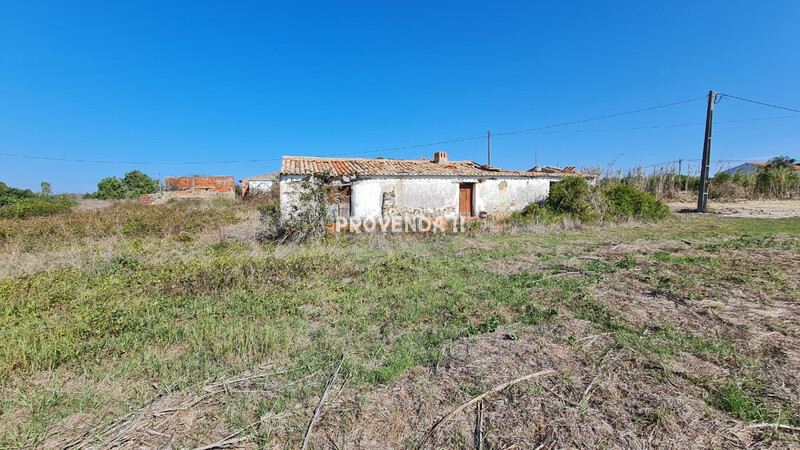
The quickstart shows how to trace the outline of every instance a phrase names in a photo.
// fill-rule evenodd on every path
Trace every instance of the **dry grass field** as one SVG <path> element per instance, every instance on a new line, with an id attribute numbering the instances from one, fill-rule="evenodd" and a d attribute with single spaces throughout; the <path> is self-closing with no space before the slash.
<path id="1" fill-rule="evenodd" d="M 448 412 L 510 380 L 547 369 L 554 373 L 515 384 L 483 399 L 480 424 L 482 448 L 649 447 L 709 448 L 800 447 L 800 218 L 761 218 L 679 214 L 657 224 L 630 223 L 590 227 L 492 227 L 459 235 L 339 237 L 298 245 L 259 244 L 254 237 L 259 222 L 253 206 L 187 203 L 154 207 L 122 202 L 100 209 L 83 209 L 51 217 L 0 221 L 0 447 L 7 448 L 189 448 L 205 446 L 299 448 L 319 404 L 307 448 L 475 448 L 476 406 L 468 407 L 426 434 Z"/>

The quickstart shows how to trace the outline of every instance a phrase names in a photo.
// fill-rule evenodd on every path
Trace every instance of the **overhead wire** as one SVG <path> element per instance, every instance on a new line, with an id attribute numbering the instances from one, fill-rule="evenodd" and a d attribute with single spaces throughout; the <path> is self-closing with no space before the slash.
<path id="1" fill-rule="evenodd" d="M 702 100 L 706 98 L 705 96 L 689 99 L 661 105 L 623 112 L 579 120 L 555 124 L 520 130 L 506 132 L 494 133 L 493 136 L 497 136 L 517 134 L 532 132 L 545 129 L 571 125 L 610 118 L 633 114 L 639 113 L 692 102 Z"/>
<path id="2" fill-rule="evenodd" d="M 726 97 L 764 106 L 770 107 L 783 110 L 800 113 L 800 109 L 796 109 L 787 107 L 780 106 L 754 100 L 736 96 L 729 94 L 721 93 L 722 98 Z"/>
<path id="3" fill-rule="evenodd" d="M 181 165 L 254 163 L 280 161 L 280 158 L 237 160 L 209 161 L 156 162 L 138 161 L 115 161 L 84 159 L 75 159 L 28 155 L 0 152 L 0 155 L 13 157 L 64 162 L 110 164 L 151 165 Z M 517 134 L 599 120 L 638 113 L 701 100 L 706 96 L 702 96 L 695 98 L 644 108 L 585 119 L 549 125 L 528 129 L 505 132 L 494 134 L 494 136 Z M 441 145 L 484 139 L 485 135 L 477 135 L 468 137 L 428 143 L 356 152 L 341 153 L 326 156 L 331 157 L 376 153 L 383 153 Z"/>
<path id="4" fill-rule="evenodd" d="M 685 127 L 703 125 L 703 122 L 679 124 L 671 124 L 631 127 L 585 130 L 545 131 L 549 129 L 611 118 L 634 114 L 702 100 L 708 96 L 701 96 L 695 98 L 639 109 L 578 120 L 525 129 L 504 132 L 492 133 L 492 137 L 539 132 L 544 133 L 584 133 Z M 0 152 L 1 156 L 62 162 L 129 165 L 183 165 L 259 163 L 280 161 L 281 158 L 208 161 L 120 161 L 85 159 L 76 159 Z M 323 157 L 333 157 L 380 153 L 392 153 L 400 151 L 485 139 L 486 135 L 480 134 L 466 137 L 419 144 L 363 151 L 332 154 Z M 800 113 L 800 110 L 779 106 L 722 93 L 719 96 L 726 97 L 789 111 Z M 722 121 L 714 121 L 715 124 L 733 123 L 753 121 L 781 119 L 799 117 L 798 115 L 780 116 Z"/>

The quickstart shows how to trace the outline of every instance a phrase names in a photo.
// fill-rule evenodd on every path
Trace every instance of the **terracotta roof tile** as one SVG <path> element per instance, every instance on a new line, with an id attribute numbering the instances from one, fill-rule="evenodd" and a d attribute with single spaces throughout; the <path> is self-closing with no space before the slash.
<path id="1" fill-rule="evenodd" d="M 284 156 L 282 160 L 281 174 L 290 175 L 310 175 L 327 173 L 333 176 L 353 175 L 370 176 L 466 176 L 470 177 L 493 176 L 540 177 L 555 177 L 573 175 L 591 177 L 593 176 L 576 172 L 548 172 L 514 171 L 482 166 L 471 161 L 449 161 L 445 163 L 437 163 L 426 160 L 406 160 L 355 158 L 334 158 L 291 156 Z"/>

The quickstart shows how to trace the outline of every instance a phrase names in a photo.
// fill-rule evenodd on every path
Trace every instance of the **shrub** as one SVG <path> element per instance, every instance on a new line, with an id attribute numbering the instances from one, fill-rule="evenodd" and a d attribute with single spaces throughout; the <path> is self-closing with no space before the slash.
<path id="1" fill-rule="evenodd" d="M 600 220 L 619 220 L 634 219 L 648 221 L 659 221 L 670 215 L 667 205 L 652 195 L 625 184 L 617 184 L 603 189 L 590 187 L 584 179 L 575 177 L 566 177 L 563 181 L 552 185 L 549 197 L 542 206 L 532 203 L 519 212 L 513 214 L 509 220 L 520 223 L 530 222 L 543 223 L 554 223 L 566 217 L 585 222 Z"/>
<path id="2" fill-rule="evenodd" d="M 68 198 L 60 196 L 55 196 L 51 197 L 38 197 L 22 200 L 0 209 L 0 218 L 24 218 L 38 216 L 47 216 L 68 211 L 72 206 L 76 205 L 76 202 Z"/>
<path id="3" fill-rule="evenodd" d="M 46 216 L 64 212 L 68 210 L 77 203 L 65 195 L 50 195 L 51 189 L 49 184 L 45 182 L 41 183 L 42 188 L 41 192 L 37 194 L 28 189 L 11 188 L 0 181 L 0 218 L 23 218 L 37 216 Z"/>
<path id="4" fill-rule="evenodd" d="M 143 194 L 149 194 L 159 192 L 159 182 L 138 170 L 134 170 L 126 173 L 122 179 L 115 177 L 107 177 L 102 179 L 97 185 L 98 189 L 95 193 L 87 195 L 87 197 L 102 199 L 113 199 L 136 198 Z"/>
<path id="5" fill-rule="evenodd" d="M 559 215 L 550 210 L 535 203 L 531 203 L 525 207 L 522 211 L 512 213 L 510 219 L 512 221 L 518 223 L 551 223 L 555 222 L 559 219 Z"/>
<path id="6" fill-rule="evenodd" d="M 602 191 L 603 206 L 604 212 L 606 217 L 616 220 L 625 219 L 635 219 L 649 221 L 656 221 L 664 219 L 670 214 L 667 205 L 653 196 L 630 186 L 621 184 L 609 189 Z"/>
<path id="7" fill-rule="evenodd" d="M 0 208 L 17 202 L 23 199 L 27 199 L 36 197 L 35 193 L 28 189 L 21 189 L 9 187 L 4 183 L 0 182 Z"/>
<path id="8" fill-rule="evenodd" d="M 560 214 L 567 215 L 583 221 L 591 221 L 596 220 L 598 216 L 592 205 L 589 185 L 583 177 L 570 176 L 565 178 L 560 182 L 552 184 L 548 198 L 545 203 L 545 207 L 555 213 Z"/>

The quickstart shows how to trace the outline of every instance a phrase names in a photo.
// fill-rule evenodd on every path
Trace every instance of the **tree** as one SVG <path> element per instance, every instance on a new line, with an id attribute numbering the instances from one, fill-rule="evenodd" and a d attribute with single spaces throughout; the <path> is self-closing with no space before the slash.
<path id="1" fill-rule="evenodd" d="M 41 195 L 48 196 L 52 194 L 52 188 L 49 182 L 41 182 L 40 187 L 40 191 Z"/>
<path id="2" fill-rule="evenodd" d="M 125 174 L 124 178 L 124 182 L 127 187 L 129 197 L 137 197 L 142 194 L 148 194 L 158 192 L 159 188 L 159 182 L 138 170 L 134 170 Z"/>
<path id="3" fill-rule="evenodd" d="M 769 167 L 793 167 L 798 162 L 793 158 L 786 156 L 778 156 L 773 158 L 768 161 Z"/>
<path id="4" fill-rule="evenodd" d="M 98 190 L 89 196 L 94 198 L 103 199 L 114 199 L 135 198 L 143 194 L 148 194 L 158 192 L 159 188 L 159 182 L 138 170 L 133 170 L 125 174 L 124 178 L 110 177 L 103 178 L 98 184 Z"/>

